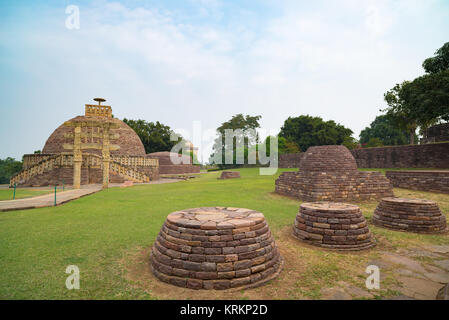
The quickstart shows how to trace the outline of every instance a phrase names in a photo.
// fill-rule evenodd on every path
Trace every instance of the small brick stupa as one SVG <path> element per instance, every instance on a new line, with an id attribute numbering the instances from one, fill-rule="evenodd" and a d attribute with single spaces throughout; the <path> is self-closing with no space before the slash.
<path id="1" fill-rule="evenodd" d="M 367 200 L 393 196 L 393 190 L 389 180 L 383 174 L 379 172 L 358 171 L 356 162 L 350 151 L 345 146 L 335 145 L 330 146 L 324 146 L 310 147 L 301 159 L 299 172 L 283 172 L 276 181 L 275 191 L 280 194 L 290 196 L 305 201 L 350 201 Z"/>
<path id="2" fill-rule="evenodd" d="M 447 225 L 446 218 L 439 208 L 436 202 L 430 200 L 398 198 L 384 198 L 381 201 L 375 211 L 372 220 L 374 225 L 401 231 L 405 231 L 419 233 L 441 233 L 447 231 Z"/>
<path id="3" fill-rule="evenodd" d="M 194 289 L 225 289 L 237 287 L 254 287 L 260 285 L 273 278 L 280 272 L 282 261 L 263 214 L 254 210 L 234 208 L 214 207 L 183 210 L 169 214 L 152 248 L 151 263 L 154 275 L 162 281 L 178 286 Z"/>
<path id="4" fill-rule="evenodd" d="M 312 203 L 305 203 L 301 204 L 299 212 L 296 218 L 293 230 L 294 236 L 300 240 L 309 244 L 335 250 L 349 251 L 362 250 L 374 246 L 374 242 L 371 234 L 367 226 L 367 223 L 359 207 L 351 204 L 328 202 L 316 202 Z"/>
<path id="5" fill-rule="evenodd" d="M 219 179 L 229 179 L 240 178 L 240 174 L 239 172 L 227 171 L 223 171 Z"/>

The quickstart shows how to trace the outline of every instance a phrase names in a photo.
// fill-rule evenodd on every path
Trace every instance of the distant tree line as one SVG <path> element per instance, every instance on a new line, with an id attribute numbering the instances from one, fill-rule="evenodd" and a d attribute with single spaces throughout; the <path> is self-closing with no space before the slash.
<path id="1" fill-rule="evenodd" d="M 22 162 L 10 157 L 5 158 L 7 159 L 0 159 L 0 184 L 9 184 L 10 180 L 10 178 L 21 170 L 22 170 Z"/>

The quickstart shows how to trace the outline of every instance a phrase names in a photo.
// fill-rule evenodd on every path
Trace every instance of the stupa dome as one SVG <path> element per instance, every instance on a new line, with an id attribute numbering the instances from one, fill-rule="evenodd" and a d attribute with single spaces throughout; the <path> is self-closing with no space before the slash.
<path id="1" fill-rule="evenodd" d="M 344 171 L 357 171 L 357 166 L 356 161 L 350 151 L 345 146 L 339 145 L 329 145 L 325 146 L 321 146 L 309 147 L 302 159 L 299 165 L 300 171 L 308 172 L 313 171 L 323 172 Z"/>
<path id="2" fill-rule="evenodd" d="M 113 143 L 119 146 L 118 150 L 111 151 L 111 155 L 126 155 L 141 156 L 145 155 L 145 149 L 139 137 L 132 128 L 122 121 L 116 118 L 109 119 L 120 126 L 116 129 L 111 129 L 110 134 L 117 134 L 120 136 Z M 66 152 L 72 152 L 64 148 L 64 144 L 70 141 L 63 135 L 73 132 L 73 128 L 61 124 L 50 136 L 47 140 L 42 151 L 43 154 L 54 154 Z M 69 121 L 85 121 L 94 120 L 94 117 L 84 116 L 77 116 Z M 88 149 L 83 151 L 83 153 L 90 153 L 101 154 L 100 150 Z M 82 129 L 88 134 L 92 132 L 92 128 L 87 127 Z M 94 142 L 99 142 L 97 138 L 92 138 Z M 86 138 L 90 143 L 91 139 Z M 93 128 L 94 132 L 98 128 Z"/>

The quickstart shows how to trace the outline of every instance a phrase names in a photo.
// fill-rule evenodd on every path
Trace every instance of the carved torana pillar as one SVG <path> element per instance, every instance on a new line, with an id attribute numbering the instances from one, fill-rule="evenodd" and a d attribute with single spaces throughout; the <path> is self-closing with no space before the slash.
<path id="1" fill-rule="evenodd" d="M 79 189 L 81 184 L 81 171 L 82 161 L 81 140 L 81 126 L 76 126 L 74 129 L 74 143 L 73 147 L 74 161 L 73 183 L 73 188 L 75 189 Z"/>

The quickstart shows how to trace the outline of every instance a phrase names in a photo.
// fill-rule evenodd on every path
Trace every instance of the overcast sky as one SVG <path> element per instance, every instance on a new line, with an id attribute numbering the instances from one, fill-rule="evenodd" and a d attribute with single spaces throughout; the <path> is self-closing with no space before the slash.
<path id="1" fill-rule="evenodd" d="M 264 129 L 279 130 L 287 117 L 307 114 L 338 122 L 352 129 L 355 137 L 379 114 L 379 108 L 384 108 L 383 93 L 395 84 L 422 74 L 421 62 L 449 40 L 449 0 L 429 0 L 364 1 L 358 0 L 322 1 L 243 0 L 239 1 L 204 0 L 96 1 L 0 1 L 0 159 L 10 156 L 20 159 L 23 154 L 42 149 L 47 138 L 63 121 L 84 113 L 84 105 L 97 96 L 106 98 L 116 117 L 159 121 L 172 127 L 192 131 L 192 121 L 201 121 L 203 129 L 214 129 L 233 115 L 239 113 L 262 116 L 261 124 Z M 80 12 L 80 29 L 66 28 L 67 5 L 78 5 Z"/>

